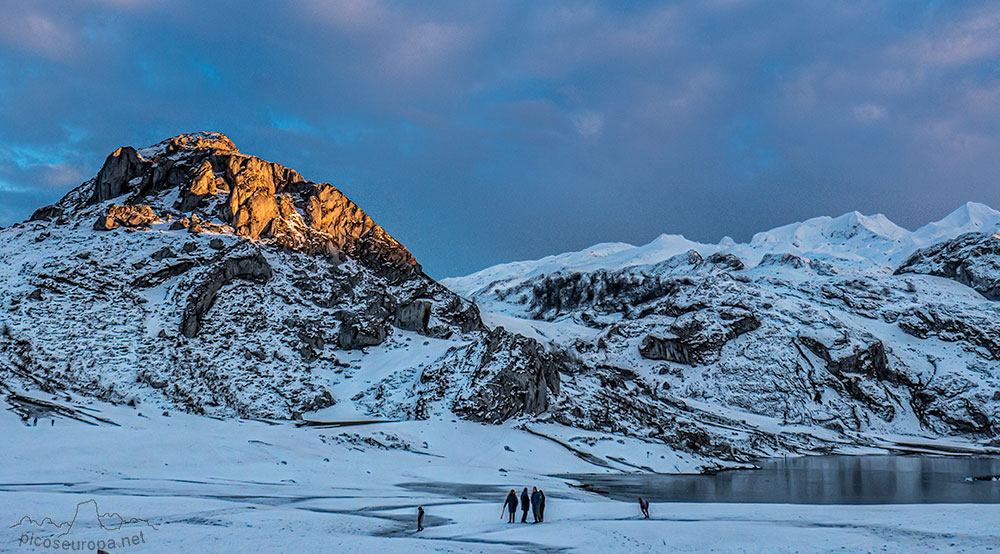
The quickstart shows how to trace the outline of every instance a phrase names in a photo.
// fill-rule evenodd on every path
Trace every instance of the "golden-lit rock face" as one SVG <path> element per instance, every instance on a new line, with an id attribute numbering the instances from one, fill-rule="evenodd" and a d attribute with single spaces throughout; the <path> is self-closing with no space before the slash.
<path id="1" fill-rule="evenodd" d="M 140 150 L 124 146 L 109 156 L 95 181 L 89 203 L 98 203 L 130 193 L 127 204 L 152 203 L 151 197 L 176 198 L 170 206 L 157 206 L 157 211 L 180 219 L 195 215 L 206 221 L 216 219 L 231 226 L 237 235 L 255 240 L 272 240 L 290 249 L 321 255 L 343 255 L 392 272 L 402 272 L 402 276 L 419 273 L 419 265 L 406 249 L 332 184 L 307 181 L 295 170 L 240 152 L 229 138 L 219 133 L 191 133 L 168 139 L 152 147 Z M 176 188 L 176 196 L 169 195 Z"/>
<path id="2" fill-rule="evenodd" d="M 201 132 L 199 133 L 188 133 L 176 136 L 164 141 L 167 145 L 167 150 L 168 154 L 182 150 L 188 150 L 209 149 L 217 153 L 239 153 L 234 143 L 226 135 L 216 132 Z"/>
<path id="3" fill-rule="evenodd" d="M 338 236 L 359 238 L 375 227 L 375 223 L 357 206 L 332 185 L 322 184 L 315 186 L 313 193 L 309 195 L 305 211 L 308 218 L 309 225 L 315 229 L 325 231 Z"/>
<path id="4" fill-rule="evenodd" d="M 106 215 L 100 216 L 94 225 L 94 230 L 112 230 L 120 226 L 131 227 L 147 226 L 160 221 L 152 208 L 147 205 L 110 205 Z"/>
<path id="5" fill-rule="evenodd" d="M 310 187 L 304 209 L 306 221 L 310 228 L 336 238 L 336 245 L 350 255 L 361 257 L 370 254 L 384 257 L 387 262 L 404 267 L 416 265 L 416 261 L 410 253 L 341 192 L 330 184 L 323 183 Z"/>
<path id="6" fill-rule="evenodd" d="M 226 207 L 226 214 L 239 235 L 255 239 L 260 238 L 268 229 L 272 220 L 280 216 L 276 195 L 279 190 L 285 190 L 290 184 L 304 181 L 296 171 L 252 156 L 234 155 L 223 156 L 225 163 L 224 179 L 231 185 Z"/>
<path id="7" fill-rule="evenodd" d="M 215 176 L 211 164 L 208 160 L 204 160 L 196 172 L 190 187 L 190 193 L 201 196 L 206 195 L 215 195 L 219 190 L 217 183 L 222 180 Z"/>

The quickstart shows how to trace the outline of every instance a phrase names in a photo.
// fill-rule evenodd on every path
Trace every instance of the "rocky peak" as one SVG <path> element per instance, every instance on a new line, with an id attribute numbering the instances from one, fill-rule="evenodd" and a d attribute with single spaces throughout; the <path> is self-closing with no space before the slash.
<path id="1" fill-rule="evenodd" d="M 271 242 L 304 253 L 356 259 L 383 274 L 403 280 L 420 273 L 420 267 L 410 252 L 332 184 L 308 181 L 293 169 L 254 156 L 241 153 L 227 136 L 216 132 L 198 132 L 178 135 L 146 148 L 120 147 L 109 155 L 97 176 L 54 206 L 39 210 L 46 220 L 61 214 L 94 217 L 92 206 L 114 200 L 116 204 L 149 206 L 158 218 L 175 221 L 175 225 L 194 220 L 201 222 L 197 231 L 229 232 L 248 239 Z M 113 216 L 106 212 L 96 214 L 102 222 Z M 96 229 L 115 228 L 102 223 Z"/>
<path id="2" fill-rule="evenodd" d="M 222 133 L 214 132 L 196 132 L 182 134 L 162 141 L 158 146 L 164 148 L 166 154 L 171 154 L 183 150 L 211 150 L 218 153 L 240 153 L 231 139 Z"/>

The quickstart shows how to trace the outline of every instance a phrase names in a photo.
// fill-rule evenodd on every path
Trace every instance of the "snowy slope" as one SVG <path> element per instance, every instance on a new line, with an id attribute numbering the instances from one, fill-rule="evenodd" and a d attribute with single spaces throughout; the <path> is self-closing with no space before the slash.
<path id="1" fill-rule="evenodd" d="M 921 248 L 970 232 L 976 232 L 989 234 L 997 231 L 1000 226 L 1000 212 L 980 203 L 968 202 L 938 222 L 932 222 L 916 230 L 913 234 L 913 238 Z"/>
<path id="2" fill-rule="evenodd" d="M 486 290 L 490 285 L 499 282 L 507 282 L 513 278 L 524 279 L 543 274 L 554 273 L 560 271 L 593 271 L 599 269 L 626 267 L 636 265 L 653 264 L 690 250 L 713 251 L 712 246 L 690 241 L 681 236 L 663 234 L 645 246 L 635 246 L 624 243 L 602 243 L 578 252 L 573 252 L 544 257 L 538 260 L 515 262 L 493 266 L 480 271 L 466 277 L 445 279 L 441 281 L 452 290 L 467 297 L 475 297 Z"/>

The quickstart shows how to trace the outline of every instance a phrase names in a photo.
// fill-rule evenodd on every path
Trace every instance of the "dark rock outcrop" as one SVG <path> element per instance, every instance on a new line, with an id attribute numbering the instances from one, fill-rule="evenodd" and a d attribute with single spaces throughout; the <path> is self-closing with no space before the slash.
<path id="1" fill-rule="evenodd" d="M 440 308 L 433 312 L 439 319 L 457 327 L 462 334 L 485 329 L 478 306 L 456 295 L 439 284 L 433 282 L 433 287 L 437 289 L 435 296 L 442 297 L 446 300 Z"/>
<path id="2" fill-rule="evenodd" d="M 179 262 L 169 265 L 153 272 L 142 276 L 133 281 L 132 286 L 136 288 L 148 288 L 157 286 L 174 277 L 183 274 L 197 264 L 192 260 L 184 260 Z"/>
<path id="3" fill-rule="evenodd" d="M 897 409 L 894 405 L 893 398 L 886 390 L 886 384 L 901 385 L 912 385 L 906 376 L 890 367 L 884 345 L 881 340 L 864 332 L 856 331 L 849 334 L 840 329 L 840 333 L 800 333 L 798 341 L 814 354 L 823 360 L 830 378 L 826 380 L 826 385 L 842 392 L 885 421 L 891 421 L 896 417 Z"/>
<path id="4" fill-rule="evenodd" d="M 64 211 L 62 208 L 54 205 L 50 205 L 39 208 L 33 212 L 28 221 L 51 221 L 56 219 L 63 215 Z"/>
<path id="5" fill-rule="evenodd" d="M 407 304 L 398 306 L 395 311 L 394 318 L 394 322 L 395 326 L 403 330 L 416 331 L 423 333 L 427 332 L 432 306 L 430 302 L 425 300 L 417 300 Z"/>
<path id="6" fill-rule="evenodd" d="M 836 269 L 829 263 L 822 260 L 810 259 L 790 253 L 783 253 L 779 254 L 769 253 L 764 255 L 758 265 L 762 267 L 773 266 L 784 266 L 796 269 L 810 268 L 818 274 L 828 276 L 836 275 Z"/>
<path id="7" fill-rule="evenodd" d="M 880 340 L 869 336 L 861 336 L 854 339 L 846 335 L 842 335 L 834 337 L 821 337 L 817 335 L 803 334 L 799 336 L 799 341 L 815 354 L 825 361 L 830 372 L 837 376 L 843 376 L 849 374 L 863 375 L 871 378 L 893 382 L 898 382 L 898 374 L 889 371 L 888 362 L 883 344 Z"/>
<path id="8" fill-rule="evenodd" d="M 123 146 L 108 156 L 95 181 L 93 193 L 90 199 L 90 203 L 97 203 L 120 196 L 133 190 L 133 180 L 140 176 L 152 165 L 141 158 L 132 146 Z"/>
<path id="9" fill-rule="evenodd" d="M 742 308 L 726 306 L 720 306 L 715 309 L 707 309 L 689 312 L 681 315 L 670 325 L 672 336 L 658 336 L 646 335 L 640 346 L 640 355 L 648 359 L 671 361 L 691 365 L 707 363 L 715 360 L 726 342 L 738 336 L 760 327 L 760 321 L 750 312 Z"/>
<path id="10" fill-rule="evenodd" d="M 606 313 L 627 312 L 633 307 L 670 294 L 677 290 L 679 283 L 669 278 L 651 277 L 626 271 L 608 271 L 600 270 L 592 273 L 559 273 L 541 276 L 526 282 L 511 294 L 530 294 L 532 315 L 540 319 L 553 319 L 565 312 L 587 307 Z"/>
<path id="11" fill-rule="evenodd" d="M 745 266 L 742 260 L 735 255 L 727 252 L 717 252 L 708 256 L 704 261 L 707 263 L 729 271 L 741 271 Z"/>
<path id="12" fill-rule="evenodd" d="M 250 255 L 226 259 L 220 264 L 211 270 L 206 280 L 189 295 L 187 305 L 184 311 L 180 327 L 180 331 L 185 337 L 192 338 L 196 336 L 201 327 L 202 320 L 214 303 L 219 290 L 226 284 L 238 279 L 260 282 L 267 282 L 272 276 L 272 269 L 267 260 L 259 251 Z"/>
<path id="13" fill-rule="evenodd" d="M 457 398 L 453 407 L 455 413 L 474 420 L 492 423 L 500 423 L 518 415 L 535 415 L 547 410 L 550 402 L 548 394 L 558 395 L 560 386 L 560 370 L 571 372 L 571 362 L 562 355 L 547 351 L 535 340 L 515 334 L 499 327 L 489 333 L 478 347 L 469 351 L 467 361 L 472 365 L 468 381 L 471 385 L 471 390 Z M 434 379 L 434 371 L 425 371 L 421 377 L 423 381 Z"/>
<path id="14" fill-rule="evenodd" d="M 1000 360 L 1000 319 L 971 311 L 955 310 L 943 305 L 930 303 L 922 306 L 910 308 L 894 315 L 896 323 L 900 329 L 909 335 L 923 339 L 934 337 L 946 342 L 965 344 L 971 349 L 976 349 L 977 355 L 994 360 Z"/>
<path id="15" fill-rule="evenodd" d="M 452 347 L 445 355 L 424 368 L 408 401 L 412 403 L 407 416 L 425 420 L 440 408 L 440 403 L 447 402 L 451 411 L 466 419 L 490 423 L 499 423 L 520 415 L 534 416 L 547 411 L 560 390 L 560 373 L 575 373 L 578 364 L 562 350 L 548 350 L 535 340 L 507 331 L 501 326 L 487 333 L 478 335 L 474 341 L 460 347 Z M 378 398 L 394 393 L 383 383 L 374 397 Z"/>
<path id="16" fill-rule="evenodd" d="M 326 341 L 320 328 L 312 322 L 306 322 L 299 320 L 285 321 L 291 327 L 298 327 L 296 334 L 300 342 L 298 350 L 304 361 L 308 363 L 313 361 L 318 358 L 326 346 Z"/>
<path id="17" fill-rule="evenodd" d="M 645 358 L 655 360 L 665 360 L 690 365 L 695 363 L 691 352 L 685 344 L 683 344 L 677 336 L 661 336 L 647 335 L 643 340 L 639 348 L 640 355 Z"/>
<path id="18" fill-rule="evenodd" d="M 385 339 L 388 333 L 385 325 L 373 318 L 364 318 L 352 313 L 343 314 L 338 340 L 338 345 L 345 350 L 357 349 L 381 344 Z"/>
<path id="19" fill-rule="evenodd" d="M 914 273 L 931 275 L 949 278 L 966 285 L 978 292 L 988 299 L 996 301 L 1000 299 L 1000 234 L 968 233 L 951 240 L 945 241 L 914 253 L 896 270 L 895 274 Z"/>
<path id="20" fill-rule="evenodd" d="M 156 261 L 160 261 L 164 259 L 170 258 L 174 258 L 177 256 L 173 249 L 168 246 L 164 246 L 156 251 L 150 255 L 150 258 Z"/>

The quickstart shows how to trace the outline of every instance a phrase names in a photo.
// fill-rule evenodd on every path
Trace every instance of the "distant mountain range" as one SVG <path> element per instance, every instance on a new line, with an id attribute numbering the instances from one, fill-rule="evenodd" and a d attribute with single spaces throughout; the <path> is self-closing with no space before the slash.
<path id="1" fill-rule="evenodd" d="M 530 278 L 540 274 L 567 271 L 585 272 L 657 263 L 690 250 L 706 255 L 721 252 L 733 253 L 743 259 L 748 266 L 757 265 L 765 254 L 790 253 L 811 259 L 832 260 L 843 270 L 858 269 L 864 271 L 892 270 L 918 249 L 971 232 L 992 233 L 1000 231 L 1000 212 L 980 203 L 968 202 L 939 221 L 927 224 L 913 232 L 900 227 L 881 214 L 867 216 L 855 211 L 835 218 L 822 216 L 755 234 L 749 243 L 737 243 L 727 237 L 717 244 L 707 244 L 691 241 L 679 235 L 662 235 L 642 247 L 623 243 L 602 243 L 583 250 L 550 256 L 537 260 L 500 264 L 463 277 L 445 279 L 441 282 L 458 293 L 470 297 L 476 296 L 481 289 L 495 282 Z"/>

